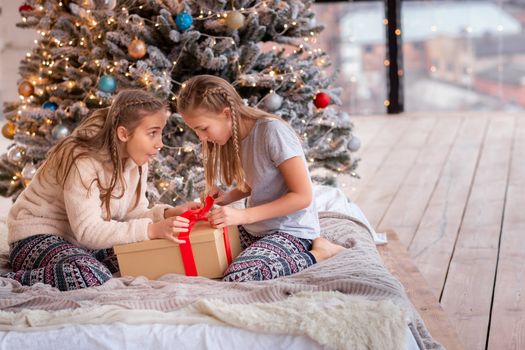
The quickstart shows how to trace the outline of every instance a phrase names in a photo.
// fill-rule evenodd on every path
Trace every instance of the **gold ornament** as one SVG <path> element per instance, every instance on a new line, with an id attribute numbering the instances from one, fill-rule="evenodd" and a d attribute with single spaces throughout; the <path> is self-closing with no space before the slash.
<path id="1" fill-rule="evenodd" d="M 26 97 L 28 97 L 32 95 L 34 91 L 34 88 L 32 84 L 28 81 L 24 81 L 18 85 L 18 91 L 19 95 Z"/>
<path id="2" fill-rule="evenodd" d="M 9 121 L 7 121 L 2 128 L 2 134 L 5 138 L 13 140 L 16 133 L 16 126 L 13 122 Z"/>
<path id="3" fill-rule="evenodd" d="M 240 28 L 244 25 L 244 16 L 241 12 L 233 11 L 228 13 L 226 20 L 226 25 L 231 29 L 236 30 Z"/>
<path id="4" fill-rule="evenodd" d="M 145 55 L 147 51 L 147 46 L 144 41 L 143 41 L 139 39 L 133 39 L 128 46 L 128 52 L 131 57 L 135 59 L 139 59 L 145 56 Z"/>

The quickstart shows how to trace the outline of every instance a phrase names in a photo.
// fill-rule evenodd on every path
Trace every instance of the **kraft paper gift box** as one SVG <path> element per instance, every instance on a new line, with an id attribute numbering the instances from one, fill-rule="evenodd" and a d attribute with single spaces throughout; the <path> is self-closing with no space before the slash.
<path id="1" fill-rule="evenodd" d="M 117 246 L 114 247 L 120 268 L 121 276 L 144 276 L 150 279 L 156 279 L 167 273 L 187 274 L 181 252 L 181 245 L 165 239 L 158 239 Z M 196 269 L 196 275 L 211 278 L 221 278 L 229 265 L 225 247 L 223 229 L 213 229 L 207 221 L 199 221 L 193 227 L 189 236 L 189 242 L 182 245 L 191 245 L 191 248 Z M 234 259 L 240 252 L 239 232 L 236 226 L 230 226 L 228 230 L 231 258 Z"/>
<path id="2" fill-rule="evenodd" d="M 210 278 L 221 278 L 233 259 L 239 255 L 241 249 L 238 230 L 237 226 L 230 226 L 225 229 L 215 229 L 208 223 L 205 215 L 213 205 L 213 199 L 208 197 L 204 208 L 197 210 L 190 210 L 180 215 L 190 219 L 189 232 L 180 234 L 179 238 L 187 241 L 183 245 L 164 239 L 151 240 L 116 246 L 114 248 L 118 260 L 121 276 L 144 276 L 150 279 L 156 279 L 167 273 L 185 274 L 189 276 L 202 276 Z"/>

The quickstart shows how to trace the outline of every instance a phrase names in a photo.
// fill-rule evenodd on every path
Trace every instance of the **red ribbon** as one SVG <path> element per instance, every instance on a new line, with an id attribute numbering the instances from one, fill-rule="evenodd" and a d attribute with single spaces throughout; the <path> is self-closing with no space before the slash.
<path id="1" fill-rule="evenodd" d="M 185 272 L 187 276 L 197 276 L 197 271 L 193 252 L 189 238 L 191 230 L 197 221 L 208 221 L 206 215 L 212 207 L 214 203 L 214 199 L 210 196 L 206 196 L 204 207 L 196 210 L 192 209 L 186 211 L 179 215 L 188 219 L 189 221 L 188 231 L 180 233 L 178 238 L 186 242 L 179 244 Z M 231 250 L 228 233 L 228 227 L 223 227 L 223 237 L 228 264 L 232 262 Z"/>

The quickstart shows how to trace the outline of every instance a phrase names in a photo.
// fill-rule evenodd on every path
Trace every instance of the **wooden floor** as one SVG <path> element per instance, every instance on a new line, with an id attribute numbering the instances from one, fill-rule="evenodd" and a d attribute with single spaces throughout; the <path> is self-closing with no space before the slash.
<path id="1" fill-rule="evenodd" d="M 466 349 L 525 349 L 525 114 L 482 113 L 460 114 L 425 114 L 354 117 L 355 133 L 362 141 L 362 147 L 358 154 L 362 159 L 358 170 L 361 180 L 341 176 L 345 192 L 359 205 L 379 233 L 390 228 L 395 231 L 451 321 Z"/>

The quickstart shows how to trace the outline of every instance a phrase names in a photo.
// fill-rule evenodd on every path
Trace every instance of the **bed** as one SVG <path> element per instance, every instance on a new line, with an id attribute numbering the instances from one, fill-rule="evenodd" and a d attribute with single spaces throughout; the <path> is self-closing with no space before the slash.
<path id="1" fill-rule="evenodd" d="M 150 281 L 142 277 L 128 277 L 114 278 L 102 286 L 78 291 L 60 292 L 46 285 L 22 286 L 14 281 L 0 278 L 0 348 L 25 348 L 54 349 L 60 346 L 79 349 L 116 349 L 173 348 L 178 347 L 196 349 L 315 349 L 319 348 L 356 349 L 438 349 L 443 348 L 431 336 L 406 295 L 400 283 L 386 270 L 374 245 L 385 241 L 371 229 L 362 212 L 337 189 L 316 187 L 315 192 L 323 236 L 349 248 L 333 258 L 315 265 L 299 273 L 272 281 L 236 283 L 225 283 L 213 280 L 169 274 L 156 281 Z M 5 239 L 5 226 L 0 231 L 0 242 Z"/>

